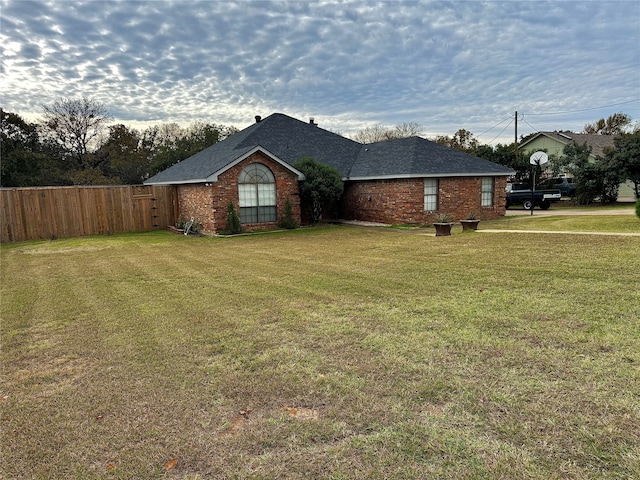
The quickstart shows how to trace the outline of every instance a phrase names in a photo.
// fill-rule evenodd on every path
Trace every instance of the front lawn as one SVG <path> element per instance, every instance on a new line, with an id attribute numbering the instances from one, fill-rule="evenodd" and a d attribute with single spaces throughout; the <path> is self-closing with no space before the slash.
<path id="1" fill-rule="evenodd" d="M 539 235 L 523 233 L 459 233 L 449 237 L 425 236 L 416 231 L 337 226 L 231 238 L 194 238 L 162 232 L 2 245 L 2 383 L 0 394 L 2 417 L 2 478 L 172 478 L 177 479 L 232 478 L 392 478 L 639 478 L 640 470 L 640 240 L 636 237 Z"/>
<path id="2" fill-rule="evenodd" d="M 612 215 L 536 215 L 532 215 L 528 215 L 506 217 L 496 220 L 480 222 L 480 228 L 515 230 L 529 230 L 588 232 L 606 232 L 633 233 L 640 234 L 640 220 L 635 214 L 620 215 L 616 214 Z"/>

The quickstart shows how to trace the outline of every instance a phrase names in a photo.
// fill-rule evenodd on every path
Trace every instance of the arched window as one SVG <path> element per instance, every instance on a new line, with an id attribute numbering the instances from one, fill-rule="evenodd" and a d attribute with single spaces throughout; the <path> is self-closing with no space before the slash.
<path id="1" fill-rule="evenodd" d="M 240 173 L 238 185 L 239 195 L 240 217 L 241 223 L 269 223 L 276 222 L 276 190 L 275 177 L 269 168 L 262 164 L 258 163 L 251 163 Z"/>

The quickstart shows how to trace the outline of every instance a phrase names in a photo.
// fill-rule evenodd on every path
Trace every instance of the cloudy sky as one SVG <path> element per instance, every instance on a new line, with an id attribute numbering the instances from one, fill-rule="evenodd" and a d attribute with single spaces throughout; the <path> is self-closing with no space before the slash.
<path id="1" fill-rule="evenodd" d="M 482 143 L 510 143 L 514 137 L 514 111 L 519 111 L 518 134 L 557 129 L 580 131 L 584 125 L 617 112 L 627 113 L 636 121 L 640 119 L 640 1 L 512 1 L 508 2 L 350 1 L 146 1 L 0 0 L 1 87 L 0 107 L 31 120 L 38 119 L 42 105 L 61 97 L 76 98 L 87 96 L 103 102 L 118 122 L 138 128 L 171 121 L 186 124 L 197 120 L 245 128 L 255 116 L 281 112 L 306 121 L 312 115 L 320 126 L 347 135 L 374 124 L 394 125 L 414 121 L 424 127 L 423 136 L 450 135 L 462 127 L 473 132 Z"/>

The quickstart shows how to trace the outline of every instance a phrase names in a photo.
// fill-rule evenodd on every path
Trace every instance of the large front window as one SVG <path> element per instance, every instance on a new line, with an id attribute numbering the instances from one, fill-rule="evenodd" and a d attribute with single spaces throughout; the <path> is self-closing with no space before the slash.
<path id="1" fill-rule="evenodd" d="M 430 212 L 438 210 L 438 179 L 432 178 L 428 178 L 424 180 L 424 210 Z"/>
<path id="2" fill-rule="evenodd" d="M 481 203 L 482 207 L 492 207 L 494 204 L 494 177 L 482 177 L 482 184 Z"/>
<path id="3" fill-rule="evenodd" d="M 240 173 L 238 186 L 239 192 L 240 220 L 242 224 L 253 223 L 269 223 L 276 222 L 276 189 L 275 178 L 272 172 L 265 165 L 258 163 L 254 163 L 249 165 Z"/>

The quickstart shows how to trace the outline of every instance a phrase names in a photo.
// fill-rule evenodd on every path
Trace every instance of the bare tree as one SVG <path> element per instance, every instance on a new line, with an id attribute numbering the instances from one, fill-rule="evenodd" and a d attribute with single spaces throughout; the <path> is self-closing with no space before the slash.
<path id="1" fill-rule="evenodd" d="M 415 122 L 397 124 L 395 127 L 388 127 L 382 124 L 377 124 L 359 131 L 353 135 L 353 140 L 354 140 L 360 143 L 366 144 L 414 136 L 420 136 L 423 131 L 423 127 Z"/>
<path id="2" fill-rule="evenodd" d="M 50 105 L 42 105 L 44 117 L 43 124 L 46 130 L 77 163 L 78 167 L 82 166 L 91 147 L 97 145 L 97 141 L 103 133 L 107 125 L 113 118 L 108 112 L 104 104 L 91 98 L 84 97 L 80 99 L 59 98 Z"/>
<path id="3" fill-rule="evenodd" d="M 388 129 L 385 125 L 377 124 L 378 125 L 371 126 L 357 132 L 353 135 L 353 140 L 364 144 L 373 143 L 385 140 L 387 140 L 386 135 Z"/>
<path id="4" fill-rule="evenodd" d="M 415 122 L 410 122 L 406 123 L 403 123 L 396 125 L 393 132 L 395 136 L 394 138 L 403 138 L 415 136 L 422 136 L 424 130 L 423 126 Z"/>

